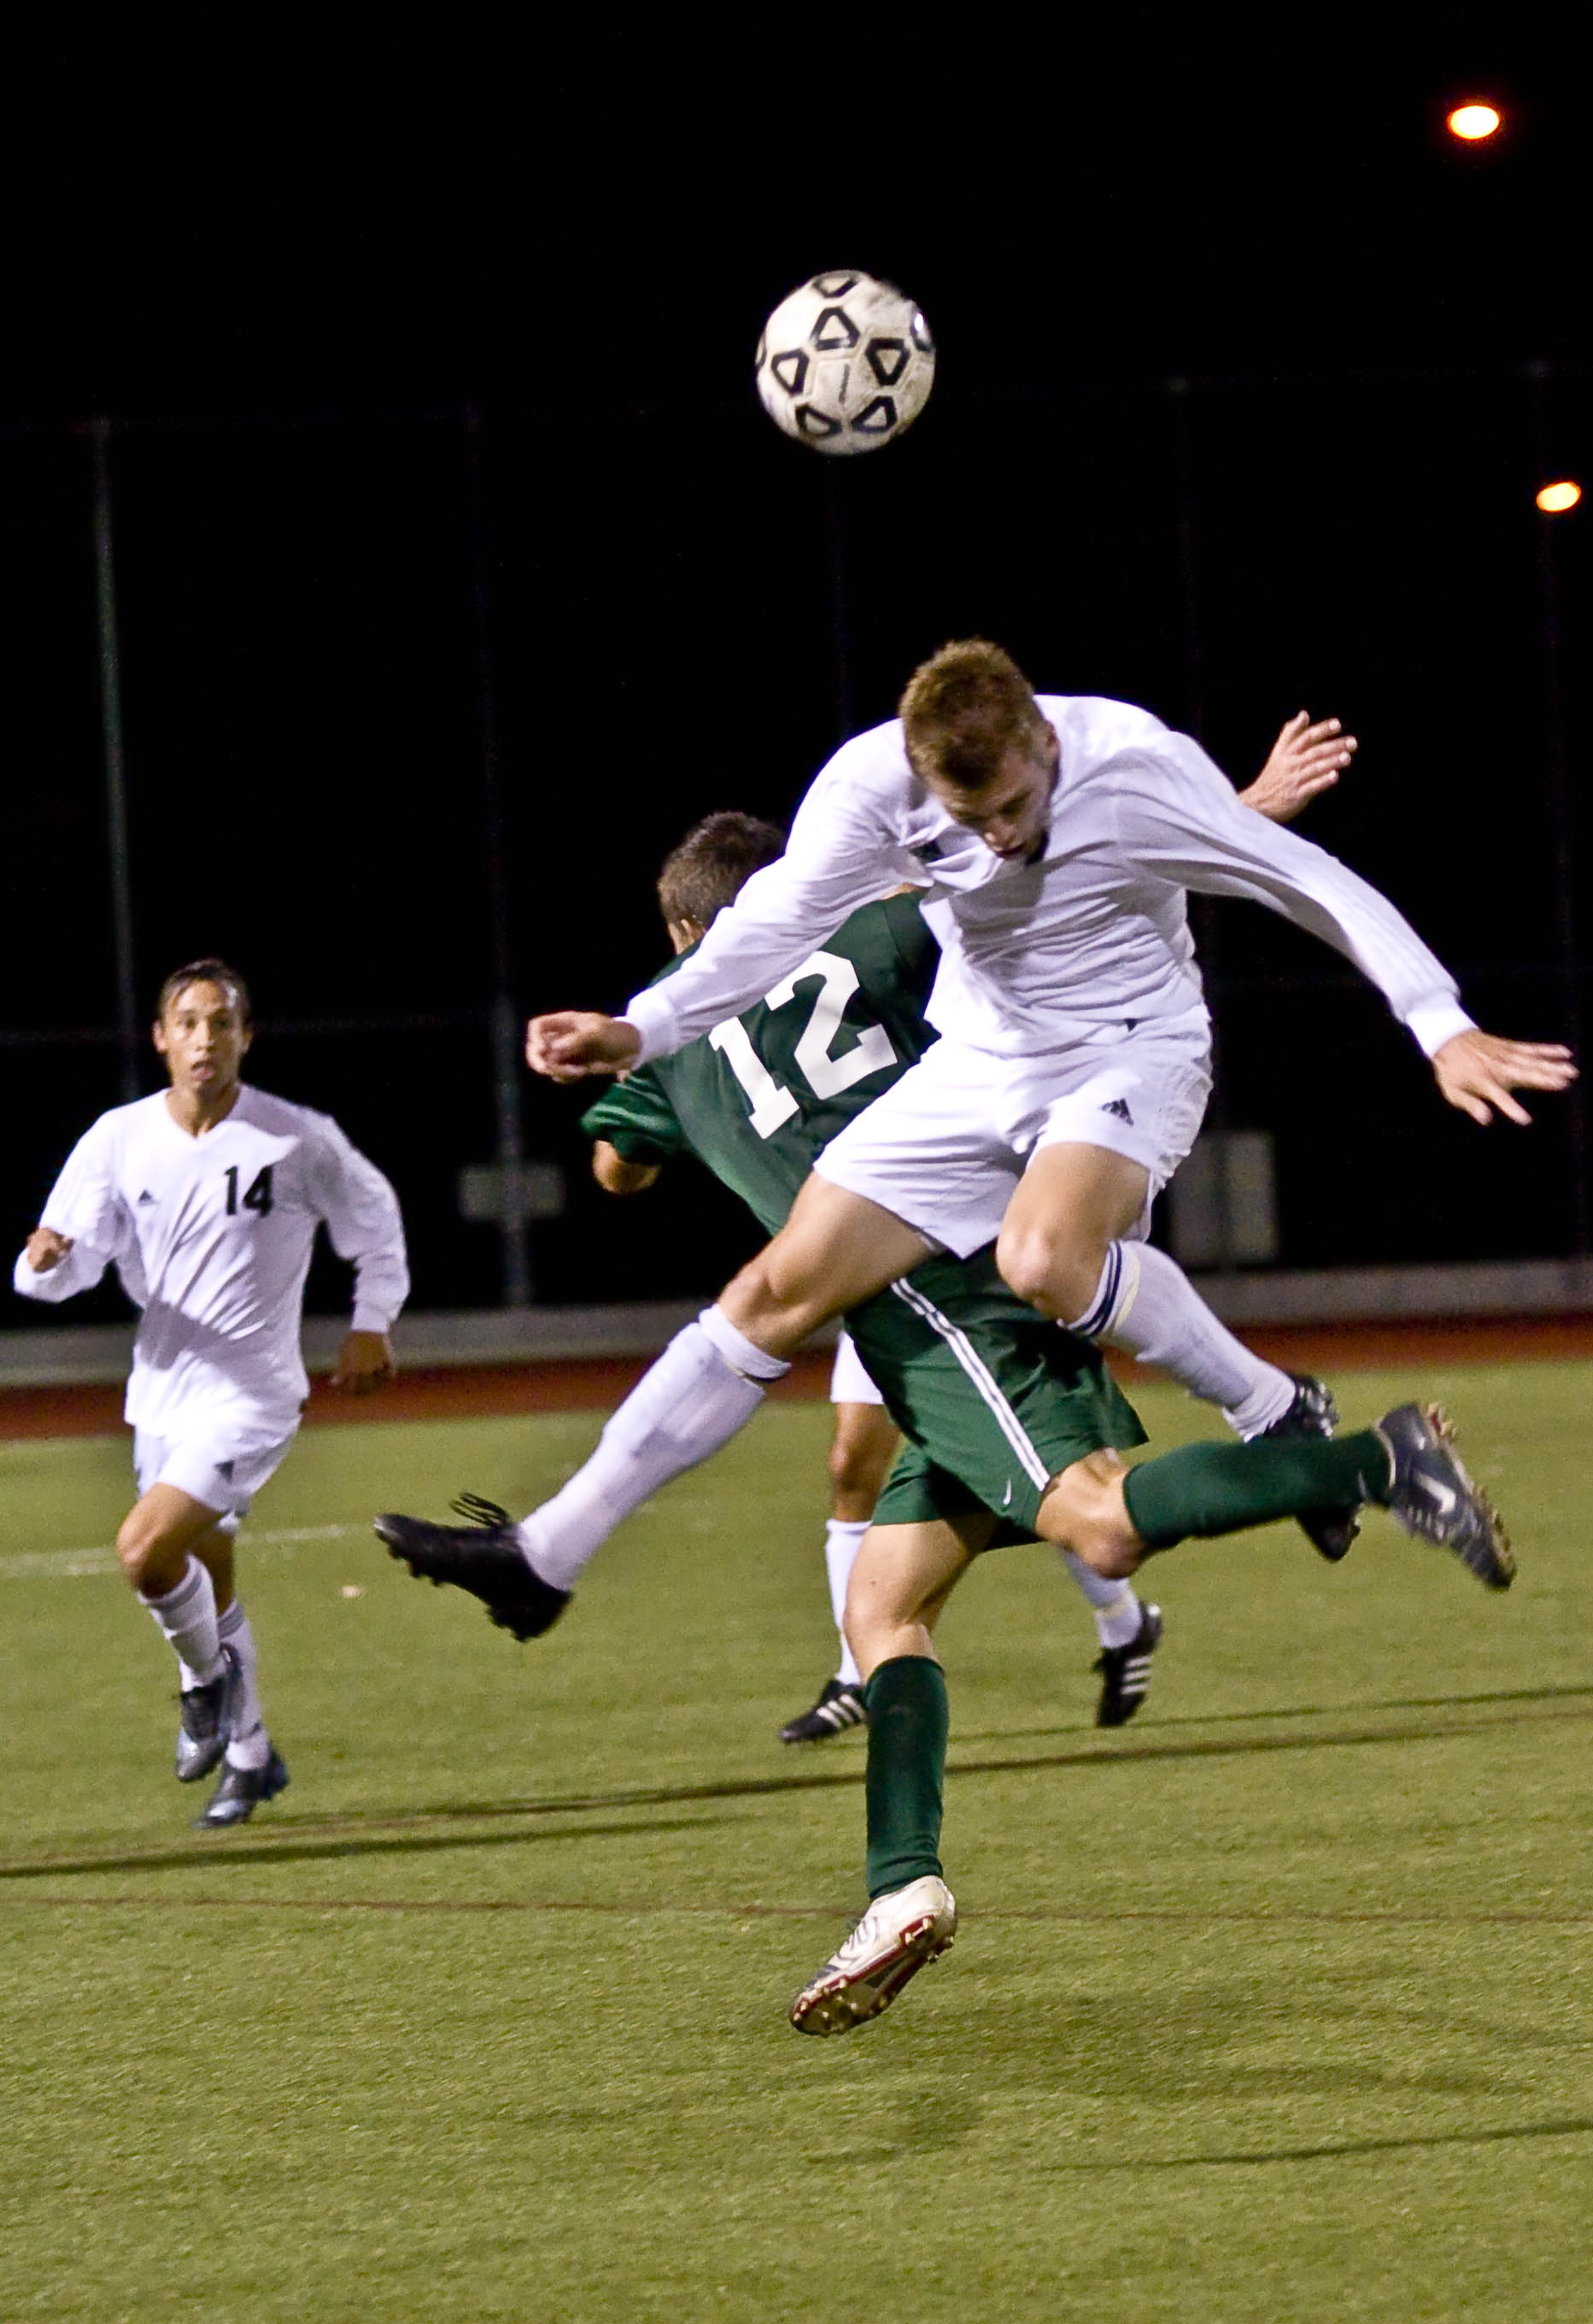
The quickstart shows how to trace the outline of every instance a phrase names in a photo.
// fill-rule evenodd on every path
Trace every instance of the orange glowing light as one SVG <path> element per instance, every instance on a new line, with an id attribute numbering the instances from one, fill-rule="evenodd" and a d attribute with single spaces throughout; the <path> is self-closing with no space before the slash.
<path id="1" fill-rule="evenodd" d="M 1535 494 L 1535 504 L 1542 512 L 1553 515 L 1567 512 L 1578 504 L 1582 495 L 1580 484 L 1567 479 L 1547 484 Z"/>
<path id="2" fill-rule="evenodd" d="M 1452 134 L 1465 142 L 1478 142 L 1492 136 L 1501 127 L 1501 115 L 1494 106 L 1481 102 L 1469 102 L 1455 108 L 1447 115 L 1447 125 Z"/>

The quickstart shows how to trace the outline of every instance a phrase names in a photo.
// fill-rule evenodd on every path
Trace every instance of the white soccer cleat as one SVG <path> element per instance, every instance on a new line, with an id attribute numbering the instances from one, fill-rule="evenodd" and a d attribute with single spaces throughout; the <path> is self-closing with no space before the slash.
<path id="1" fill-rule="evenodd" d="M 797 1996 L 788 2015 L 799 2032 L 822 2035 L 847 2031 L 880 2014 L 917 1970 L 947 1950 L 954 1940 L 957 1910 L 951 1892 L 939 1877 L 925 1877 L 874 1900 L 836 1953 Z"/>

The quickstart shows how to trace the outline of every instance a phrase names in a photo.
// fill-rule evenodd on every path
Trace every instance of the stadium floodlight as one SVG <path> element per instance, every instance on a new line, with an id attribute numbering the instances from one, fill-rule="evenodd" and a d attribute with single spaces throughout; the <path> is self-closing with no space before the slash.
<path id="1" fill-rule="evenodd" d="M 1535 493 L 1535 505 L 1543 514 L 1557 515 L 1569 512 L 1578 504 L 1582 495 L 1580 485 L 1569 478 L 1546 484 Z"/>
<path id="2" fill-rule="evenodd" d="M 1476 143 L 1492 137 L 1501 127 L 1502 116 L 1496 107 L 1481 101 L 1469 101 L 1451 109 L 1447 117 L 1447 126 L 1453 135 L 1464 142 Z"/>

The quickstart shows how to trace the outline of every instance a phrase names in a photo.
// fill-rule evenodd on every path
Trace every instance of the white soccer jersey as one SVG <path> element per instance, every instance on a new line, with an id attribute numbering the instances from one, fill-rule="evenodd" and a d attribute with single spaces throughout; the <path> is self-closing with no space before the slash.
<path id="1" fill-rule="evenodd" d="M 1062 747 L 1044 855 L 1033 863 L 1006 863 L 952 817 L 910 768 L 898 720 L 849 741 L 821 770 L 797 812 L 786 856 L 753 875 L 681 969 L 631 1001 L 624 1014 L 642 1035 L 641 1059 L 669 1054 L 761 997 L 859 906 L 895 881 L 932 881 L 923 908 L 943 949 L 928 1016 L 938 1029 L 972 1047 L 1015 1058 L 1061 1050 L 1125 1021 L 1184 1015 L 1202 999 L 1186 912 L 1186 890 L 1248 899 L 1277 911 L 1346 954 L 1379 989 L 1429 1055 L 1472 1022 L 1459 1005 L 1454 981 L 1391 904 L 1331 855 L 1238 804 L 1233 788 L 1198 745 L 1138 708 L 1100 698 L 1039 696 L 1039 705 Z"/>
<path id="2" fill-rule="evenodd" d="M 41 1223 L 74 1242 L 59 1266 L 39 1274 L 19 1255 L 13 1280 L 23 1296 L 54 1303 L 91 1286 L 114 1262 L 129 1295 L 143 1310 L 124 1407 L 127 1421 L 155 1437 L 171 1437 L 209 1414 L 281 1438 L 291 1435 L 308 1388 L 300 1349 L 302 1293 L 318 1223 L 326 1222 L 334 1249 L 357 1268 L 354 1329 L 385 1333 L 400 1312 L 409 1289 L 401 1219 L 393 1188 L 329 1117 L 244 1086 L 228 1116 L 198 1139 L 180 1129 L 161 1093 L 101 1115 L 74 1148 L 44 1207 Z"/>

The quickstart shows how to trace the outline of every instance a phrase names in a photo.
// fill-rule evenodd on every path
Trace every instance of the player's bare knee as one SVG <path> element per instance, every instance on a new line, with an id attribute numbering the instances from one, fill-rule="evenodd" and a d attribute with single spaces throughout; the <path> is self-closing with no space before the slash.
<path id="1" fill-rule="evenodd" d="M 1061 1321 L 1082 1315 L 1091 1303 L 1100 1277 L 1101 1260 L 1065 1229 L 1037 1221 L 1004 1228 L 997 1242 L 997 1262 L 1001 1276 L 1017 1296 Z"/>
<path id="2" fill-rule="evenodd" d="M 861 1669 L 867 1669 L 889 1652 L 889 1642 L 906 1618 L 896 1600 L 898 1593 L 888 1585 L 861 1573 L 855 1566 L 849 1583 L 842 1626 L 845 1638 Z"/>
<path id="3" fill-rule="evenodd" d="M 1120 1466 L 1105 1467 L 1100 1457 L 1081 1462 L 1054 1480 L 1042 1503 L 1038 1524 L 1042 1536 L 1076 1555 L 1082 1563 L 1106 1580 L 1128 1580 L 1137 1569 L 1145 1550 L 1129 1520 L 1123 1499 Z"/>
<path id="4" fill-rule="evenodd" d="M 186 1551 L 174 1550 L 171 1543 L 135 1508 L 124 1521 L 116 1537 L 116 1551 L 124 1571 L 132 1587 L 144 1596 L 162 1596 L 177 1585 L 186 1567 Z"/>
<path id="5" fill-rule="evenodd" d="M 1036 1304 L 1045 1291 L 1048 1260 L 1047 1239 L 1042 1231 L 1027 1228 L 1013 1229 L 1003 1227 L 998 1238 L 996 1249 L 997 1266 L 1004 1280 L 1018 1297 Z"/>
<path id="6" fill-rule="evenodd" d="M 1137 1572 L 1144 1555 L 1143 1545 L 1129 1529 L 1106 1523 L 1089 1530 L 1082 1544 L 1074 1547 L 1080 1561 L 1105 1580 L 1128 1580 Z"/>

